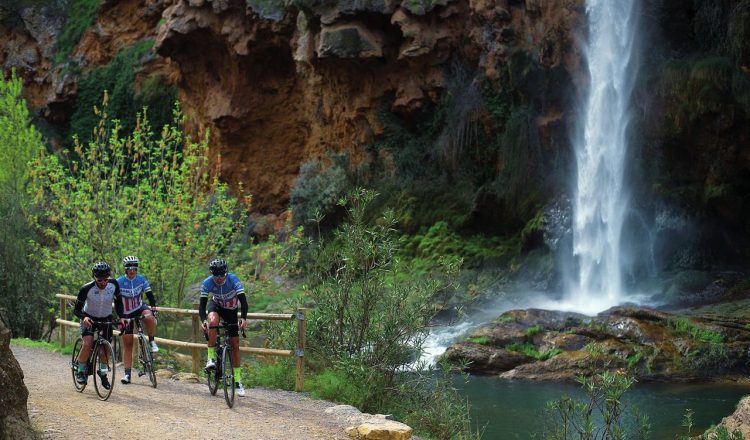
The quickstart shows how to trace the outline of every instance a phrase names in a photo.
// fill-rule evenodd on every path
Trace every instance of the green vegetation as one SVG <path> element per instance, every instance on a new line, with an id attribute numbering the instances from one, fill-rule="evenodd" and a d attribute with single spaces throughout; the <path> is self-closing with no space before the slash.
<path id="1" fill-rule="evenodd" d="M 551 440 L 586 439 L 596 440 L 633 438 L 648 439 L 651 428 L 647 417 L 640 415 L 635 409 L 631 410 L 622 403 L 622 395 L 634 384 L 634 379 L 626 374 L 605 371 L 590 378 L 581 376 L 576 379 L 585 390 L 588 400 L 580 401 L 566 396 L 547 403 L 543 438 Z"/>
<path id="2" fill-rule="evenodd" d="M 475 344 L 482 345 L 488 345 L 492 342 L 490 338 L 487 336 L 481 336 L 477 337 L 471 337 L 467 339 L 467 341 Z"/>
<path id="3" fill-rule="evenodd" d="M 143 268 L 163 304 L 182 305 L 187 285 L 203 273 L 203 263 L 225 250 L 239 226 L 239 212 L 246 207 L 244 202 L 229 194 L 227 187 L 210 174 L 207 155 L 208 138 L 195 142 L 185 137 L 177 126 L 166 126 L 159 137 L 154 134 L 145 118 L 139 117 L 133 133 L 121 134 L 120 122 L 109 118 L 106 96 L 102 109 L 95 112 L 100 119 L 91 141 L 85 145 L 74 138 L 74 148 L 69 157 L 45 154 L 36 159 L 31 168 L 31 191 L 38 214 L 34 216 L 35 223 L 47 241 L 46 246 L 39 248 L 44 270 L 51 274 L 65 291 L 72 293 L 89 278 L 91 263 L 97 260 L 108 261 L 117 273 L 121 268 L 119 263 L 124 255 L 136 254 L 143 260 Z M 182 124 L 182 117 L 177 109 L 175 113 L 176 124 Z"/>
<path id="4" fill-rule="evenodd" d="M 724 337 L 721 333 L 712 331 L 703 327 L 693 323 L 687 318 L 681 318 L 673 319 L 669 318 L 667 322 L 667 326 L 675 331 L 679 334 L 687 335 L 698 341 L 711 344 L 720 344 L 724 342 Z"/>
<path id="5" fill-rule="evenodd" d="M 54 62 L 57 64 L 64 62 L 78 43 L 83 35 L 86 29 L 90 27 L 94 22 L 101 0 L 71 0 L 67 8 L 68 16 L 57 43 L 57 51 L 54 57 Z"/>
<path id="6" fill-rule="evenodd" d="M 145 40 L 119 52 L 107 65 L 93 69 L 82 76 L 79 81 L 75 107 L 70 120 L 70 132 L 78 136 L 81 142 L 86 144 L 99 124 L 99 118 L 90 110 L 102 102 L 103 94 L 108 94 L 108 111 L 113 119 L 119 119 L 122 131 L 129 133 L 135 129 L 138 113 L 142 113 L 145 119 L 148 114 L 148 122 L 159 132 L 164 125 L 172 122 L 172 108 L 176 95 L 176 88 L 168 84 L 163 76 L 157 75 L 145 79 L 137 91 L 135 87 L 135 72 L 145 56 L 153 50 L 153 40 Z M 144 107 L 148 107 L 148 113 L 145 112 Z"/>
<path id="7" fill-rule="evenodd" d="M 528 343 L 512 343 L 504 347 L 506 350 L 522 353 L 538 361 L 544 361 L 553 357 L 563 352 L 563 350 L 556 348 L 551 349 L 543 352 L 539 352 L 536 347 L 532 344 Z"/>
<path id="8" fill-rule="evenodd" d="M 72 355 L 73 348 L 72 344 L 66 345 L 61 347 L 59 343 L 52 343 L 41 340 L 32 339 L 26 338 L 15 338 L 11 340 L 11 345 L 17 345 L 25 347 L 38 348 L 43 348 L 49 351 L 54 352 L 58 352 L 62 354 L 68 355 Z"/>
<path id="9" fill-rule="evenodd" d="M 4 225 L 0 230 L 0 318 L 11 330 L 14 336 L 41 338 L 45 322 L 49 321 L 51 303 L 48 294 L 52 285 L 50 279 L 40 268 L 38 256 L 34 251 L 36 235 L 30 219 L 36 212 L 27 193 L 29 178 L 27 163 L 45 149 L 42 137 L 32 124 L 27 106 L 21 94 L 22 82 L 13 71 L 8 79 L 0 75 L 0 221 Z M 18 292 L 25 292 L 20 300 Z"/>

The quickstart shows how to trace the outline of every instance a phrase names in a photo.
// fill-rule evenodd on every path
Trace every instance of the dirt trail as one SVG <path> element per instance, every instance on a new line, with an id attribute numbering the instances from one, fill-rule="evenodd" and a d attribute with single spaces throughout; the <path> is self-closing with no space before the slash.
<path id="1" fill-rule="evenodd" d="M 330 402 L 313 400 L 299 393 L 256 388 L 248 389 L 245 398 L 236 397 L 235 408 L 228 409 L 220 389 L 216 396 L 210 396 L 206 385 L 161 378 L 157 389 L 151 388 L 146 377 L 135 377 L 130 385 L 119 384 L 123 368 L 117 369 L 117 382 L 108 401 L 99 401 L 91 382 L 81 394 L 74 389 L 69 366 L 70 356 L 49 352 L 43 349 L 10 345 L 24 372 L 24 381 L 29 391 L 28 408 L 30 417 L 36 428 L 42 431 L 45 439 L 119 438 L 159 440 L 166 439 L 216 439 L 220 438 L 266 440 L 313 439 L 348 440 L 342 422 L 324 413 L 325 409 L 334 405 Z"/>

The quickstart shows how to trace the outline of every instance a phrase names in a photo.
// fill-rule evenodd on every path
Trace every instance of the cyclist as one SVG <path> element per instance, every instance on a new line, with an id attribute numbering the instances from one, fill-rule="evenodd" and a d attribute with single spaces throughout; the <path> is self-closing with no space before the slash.
<path id="1" fill-rule="evenodd" d="M 238 396 L 245 397 L 245 391 L 240 380 L 240 360 L 238 322 L 241 330 L 246 327 L 246 318 L 248 307 L 243 285 L 235 274 L 228 272 L 228 263 L 222 259 L 215 259 L 209 263 L 209 269 L 212 275 L 205 279 L 201 287 L 200 295 L 199 316 L 203 323 L 204 332 L 208 332 L 209 339 L 208 344 L 208 359 L 206 365 L 207 370 L 215 368 L 215 345 L 217 337 L 216 329 L 212 329 L 208 327 L 219 325 L 219 317 L 228 326 L 229 339 L 232 349 L 232 364 L 236 380 L 235 385 Z M 242 318 L 238 321 L 237 312 L 239 304 Z M 208 316 L 206 313 L 208 304 Z M 209 293 L 211 298 L 209 303 Z"/>
<path id="2" fill-rule="evenodd" d="M 93 345 L 93 324 L 97 322 L 112 322 L 112 305 L 114 301 L 118 316 L 122 316 L 122 303 L 120 297 L 120 287 L 116 280 L 110 278 L 111 268 L 106 262 L 99 261 L 92 268 L 92 276 L 94 280 L 84 285 L 79 291 L 73 312 L 80 320 L 80 333 L 83 340 L 83 346 L 80 351 L 78 361 L 78 370 L 76 374 L 76 380 L 80 385 L 87 382 L 86 366 L 88 357 Z M 107 390 L 111 386 L 106 375 L 107 364 L 106 351 L 102 350 L 101 354 L 104 362 L 100 364 L 97 372 L 100 376 L 102 386 Z M 104 326 L 103 337 L 111 342 L 112 336 L 112 326 Z"/>
<path id="3" fill-rule="evenodd" d="M 145 325 L 152 352 L 156 353 L 159 349 L 154 339 L 156 328 L 156 302 L 151 288 L 145 276 L 138 274 L 139 260 L 136 256 L 126 256 L 123 260 L 125 275 L 120 276 L 117 281 L 120 286 L 123 310 L 121 317 L 121 326 L 123 330 L 124 356 L 124 375 L 120 382 L 127 385 L 131 380 L 132 354 L 134 323 L 124 320 L 137 316 L 141 316 Z M 142 297 L 143 292 L 147 296 L 150 307 L 143 302 Z"/>

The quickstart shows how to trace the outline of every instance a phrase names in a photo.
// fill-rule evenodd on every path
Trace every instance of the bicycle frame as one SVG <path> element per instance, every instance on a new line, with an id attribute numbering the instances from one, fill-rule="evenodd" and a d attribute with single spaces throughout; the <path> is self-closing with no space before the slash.
<path id="1" fill-rule="evenodd" d="M 133 332 L 133 339 L 137 338 L 139 342 L 139 355 L 138 359 L 142 366 L 142 370 L 138 372 L 138 376 L 148 375 L 153 388 L 157 388 L 157 381 L 153 361 L 153 356 L 150 345 L 147 338 L 144 333 L 142 322 L 143 318 L 142 316 L 135 316 L 133 317 L 124 319 L 128 325 L 134 325 L 137 332 Z M 120 337 L 125 337 L 124 332 Z M 132 345 L 131 347 L 131 357 L 132 355 Z"/>
<path id="2" fill-rule="evenodd" d="M 221 383 L 224 391 L 225 400 L 229 408 L 233 408 L 235 391 L 235 380 L 232 361 L 233 355 L 232 348 L 230 343 L 229 328 L 238 326 L 240 324 L 223 324 L 216 326 L 209 326 L 209 329 L 224 329 L 223 333 L 217 331 L 216 344 L 216 366 L 213 371 L 207 370 L 208 385 L 211 395 L 215 395 L 218 388 L 219 383 Z M 241 336 L 246 337 L 243 328 Z M 204 336 L 208 339 L 208 334 L 204 332 Z"/>
<path id="3" fill-rule="evenodd" d="M 85 360 L 86 364 L 84 370 L 86 376 L 90 375 L 94 376 L 93 380 L 95 389 L 100 400 L 107 400 L 111 394 L 114 385 L 115 373 L 115 361 L 114 352 L 110 343 L 102 334 L 106 327 L 117 324 L 117 322 L 101 322 L 93 321 L 92 326 L 92 344 L 91 349 Z M 79 337 L 74 346 L 71 364 L 73 375 L 74 384 L 78 392 L 82 392 L 86 388 L 86 383 L 82 384 L 78 384 L 75 377 L 77 372 L 78 366 L 81 361 L 78 359 L 80 352 L 83 348 L 85 343 L 83 337 Z M 107 371 L 111 371 L 112 377 L 109 388 L 100 387 L 96 372 L 97 368 L 97 364 L 102 354 L 106 354 Z"/>

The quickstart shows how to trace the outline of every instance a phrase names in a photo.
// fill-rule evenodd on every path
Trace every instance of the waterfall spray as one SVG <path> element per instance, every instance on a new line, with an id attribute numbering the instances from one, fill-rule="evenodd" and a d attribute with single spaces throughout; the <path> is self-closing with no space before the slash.
<path id="1" fill-rule="evenodd" d="M 637 30 L 637 0 L 587 0 L 586 4 L 589 26 L 589 40 L 585 51 L 590 79 L 589 90 L 582 116 L 581 135 L 575 145 L 577 168 L 577 180 L 573 221 L 573 251 L 578 260 L 578 283 L 571 286 L 569 299 L 573 307 L 584 312 L 596 312 L 623 301 L 624 295 L 620 263 L 620 242 L 624 219 L 628 209 L 628 194 L 624 178 L 624 170 L 627 144 L 626 131 L 629 120 L 628 108 L 637 68 L 634 55 L 635 37 Z"/>

